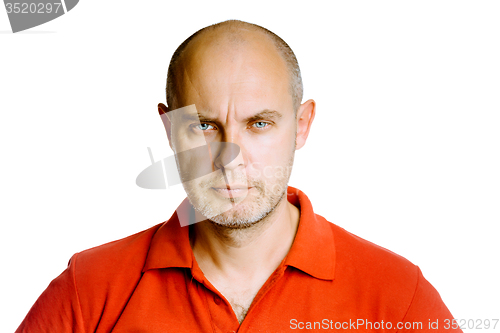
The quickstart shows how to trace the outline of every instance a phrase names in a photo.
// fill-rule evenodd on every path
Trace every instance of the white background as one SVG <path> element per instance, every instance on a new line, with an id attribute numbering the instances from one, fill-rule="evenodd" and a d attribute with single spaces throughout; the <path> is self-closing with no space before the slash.
<path id="1" fill-rule="evenodd" d="M 165 100 L 164 91 L 168 62 L 175 48 L 193 32 L 210 24 L 234 18 L 262 25 L 280 35 L 295 50 L 302 72 L 306 99 L 313 98 L 317 103 L 317 114 L 307 145 L 296 154 L 296 162 L 290 183 L 307 193 L 317 213 L 351 232 L 402 255 L 420 267 L 425 277 L 434 285 L 456 318 L 473 319 L 500 318 L 499 225 L 500 219 L 500 3 L 496 1 L 342 1 L 326 6 L 320 1 L 288 2 L 255 1 L 242 3 L 209 1 L 81 1 L 74 9 L 58 19 L 22 33 L 12 34 L 6 12 L 0 7 L 0 166 L 1 224 L 0 331 L 14 331 L 42 291 L 64 269 L 73 253 L 135 233 L 168 219 L 185 195 L 180 185 L 170 190 L 146 190 L 135 186 L 135 178 L 150 162 L 147 147 L 151 147 L 156 160 L 171 154 L 156 106 Z"/>

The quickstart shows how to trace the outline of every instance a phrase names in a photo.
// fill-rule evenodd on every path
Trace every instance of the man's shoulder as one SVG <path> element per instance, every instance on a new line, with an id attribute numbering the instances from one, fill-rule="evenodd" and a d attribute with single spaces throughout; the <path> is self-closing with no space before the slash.
<path id="1" fill-rule="evenodd" d="M 79 318 L 85 318 L 83 325 L 90 331 L 95 331 L 97 326 L 107 327 L 111 328 L 122 311 L 141 278 L 143 269 L 153 237 L 164 222 L 124 238 L 79 252 L 73 255 L 66 270 L 53 280 L 49 286 L 40 297 L 36 304 L 36 313 L 41 312 L 37 316 L 47 321 L 49 327 L 55 321 L 47 307 L 52 311 L 60 311 L 71 319 L 61 318 L 65 320 L 71 320 L 75 315 Z"/>
<path id="2" fill-rule="evenodd" d="M 402 322 L 408 320 L 444 320 L 452 317 L 435 288 L 427 281 L 418 267 L 402 256 L 374 243 L 355 235 L 317 215 L 316 219 L 319 228 L 325 231 L 330 228 L 331 233 L 324 233 L 326 238 L 334 244 L 333 250 L 329 250 L 329 255 L 335 258 L 334 279 L 325 283 L 321 282 L 320 294 L 319 299 L 325 300 L 324 309 L 336 308 L 340 305 L 347 317 L 352 316 L 357 319 L 363 312 L 368 316 L 385 320 L 389 318 Z M 331 300 L 335 300 L 333 306 Z"/>
<path id="3" fill-rule="evenodd" d="M 420 271 L 418 267 L 407 259 L 400 255 L 350 232 L 341 227 L 322 218 L 325 222 L 329 223 L 332 231 L 335 247 L 335 253 L 336 263 L 335 276 L 349 280 L 359 287 L 365 285 L 370 288 L 383 287 L 391 286 L 391 290 L 409 293 L 413 293 L 419 280 Z"/>
<path id="4" fill-rule="evenodd" d="M 140 274 L 144 265 L 151 242 L 153 237 L 156 232 L 165 222 L 163 222 L 154 226 L 121 239 L 113 241 L 91 248 L 87 249 L 76 254 L 71 258 L 70 265 L 73 264 L 75 273 L 82 279 L 91 279 L 102 278 L 107 275 L 114 275 L 125 270 Z"/>
<path id="5" fill-rule="evenodd" d="M 331 227 L 333 232 L 337 251 L 341 256 L 345 255 L 349 259 L 355 259 L 359 261 L 368 261 L 372 262 L 375 261 L 379 265 L 387 265 L 396 266 L 400 269 L 406 267 L 412 268 L 416 266 L 403 256 L 354 234 L 337 225 L 331 223 Z"/>

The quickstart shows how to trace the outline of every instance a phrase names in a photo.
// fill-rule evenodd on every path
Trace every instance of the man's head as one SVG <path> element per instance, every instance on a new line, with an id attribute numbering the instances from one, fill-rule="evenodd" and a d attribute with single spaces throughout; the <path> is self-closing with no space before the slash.
<path id="1" fill-rule="evenodd" d="M 237 20 L 229 20 L 203 28 L 196 32 L 188 38 L 177 48 L 172 57 L 170 63 L 167 76 L 166 96 L 168 105 L 171 110 L 178 108 L 177 97 L 179 93 L 177 82 L 179 75 L 182 75 L 182 68 L 181 59 L 188 46 L 194 39 L 210 33 L 210 32 L 224 34 L 230 42 L 236 45 L 245 41 L 245 31 L 252 31 L 261 33 L 261 37 L 269 39 L 273 44 L 285 62 L 288 70 L 290 88 L 290 92 L 292 96 L 295 110 L 299 107 L 303 96 L 303 87 L 299 65 L 294 53 L 287 43 L 278 36 L 267 29 L 257 25 Z"/>
<path id="2" fill-rule="evenodd" d="M 226 21 L 199 31 L 185 41 L 175 53 L 170 64 L 167 82 L 167 100 L 169 108 L 160 105 L 164 112 L 195 104 L 195 108 L 187 108 L 181 113 L 173 112 L 165 122 L 170 144 L 176 154 L 213 142 L 232 143 L 228 145 L 207 145 L 209 159 L 191 155 L 183 160 L 177 159 L 179 170 L 183 181 L 196 168 L 206 168 L 208 163 L 214 172 L 183 183 L 189 199 L 196 210 L 217 224 L 233 228 L 245 228 L 261 220 L 276 208 L 286 197 L 287 182 L 290 176 L 295 151 L 304 145 L 315 113 L 314 101 L 310 100 L 301 105 L 302 87 L 298 65 L 291 49 L 278 37 L 261 27 L 238 21 Z M 235 155 L 234 147 L 240 147 Z"/>

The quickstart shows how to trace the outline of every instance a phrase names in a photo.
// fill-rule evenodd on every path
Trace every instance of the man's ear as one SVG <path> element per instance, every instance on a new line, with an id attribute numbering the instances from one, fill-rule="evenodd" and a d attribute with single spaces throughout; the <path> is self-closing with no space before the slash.
<path id="1" fill-rule="evenodd" d="M 173 150 L 173 147 L 171 137 L 171 121 L 167 114 L 168 114 L 169 110 L 167 106 L 162 103 L 158 103 L 158 111 L 165 128 L 171 149 Z"/>
<path id="2" fill-rule="evenodd" d="M 297 111 L 297 126 L 296 147 L 296 151 L 304 146 L 306 141 L 309 134 L 310 129 L 315 116 L 316 104 L 314 100 L 310 99 L 300 105 Z"/>

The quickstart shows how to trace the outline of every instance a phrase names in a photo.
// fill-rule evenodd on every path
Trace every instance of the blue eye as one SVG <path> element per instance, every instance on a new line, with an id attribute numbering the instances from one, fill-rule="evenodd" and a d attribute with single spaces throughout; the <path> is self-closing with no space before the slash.
<path id="1" fill-rule="evenodd" d="M 213 128 L 213 126 L 209 124 L 205 123 L 200 123 L 202 124 L 195 126 L 199 129 L 203 131 L 205 131 L 209 129 Z"/>
<path id="2" fill-rule="evenodd" d="M 263 122 L 262 121 L 254 123 L 255 127 L 260 128 L 265 128 L 268 124 L 267 122 Z"/>

